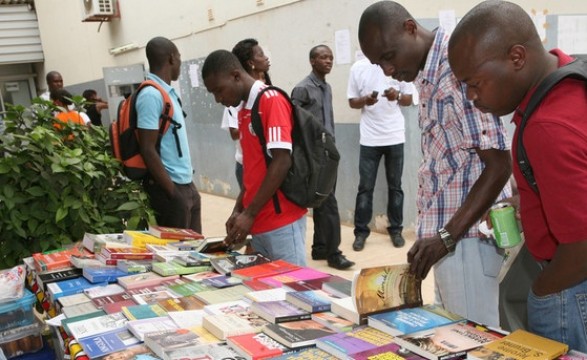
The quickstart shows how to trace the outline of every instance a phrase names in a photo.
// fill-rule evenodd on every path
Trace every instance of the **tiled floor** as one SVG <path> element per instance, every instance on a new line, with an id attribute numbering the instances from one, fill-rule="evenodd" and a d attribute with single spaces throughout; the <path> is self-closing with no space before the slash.
<path id="1" fill-rule="evenodd" d="M 342 242 L 340 248 L 347 257 L 357 264 L 348 270 L 342 271 L 328 267 L 325 261 L 312 261 L 310 254 L 313 232 L 313 220 L 308 216 L 306 242 L 309 266 L 327 272 L 351 279 L 355 270 L 365 267 L 406 262 L 406 255 L 414 241 L 415 237 L 413 229 L 404 230 L 406 245 L 399 249 L 394 248 L 388 235 L 372 232 L 367 241 L 364 250 L 360 252 L 352 251 L 352 243 L 354 239 L 352 226 L 342 226 Z M 221 236 L 225 234 L 225 222 L 228 218 L 234 205 L 233 199 L 202 193 L 202 212 L 203 233 L 207 236 Z M 431 272 L 423 282 L 422 289 L 424 303 L 433 303 L 433 276 Z"/>

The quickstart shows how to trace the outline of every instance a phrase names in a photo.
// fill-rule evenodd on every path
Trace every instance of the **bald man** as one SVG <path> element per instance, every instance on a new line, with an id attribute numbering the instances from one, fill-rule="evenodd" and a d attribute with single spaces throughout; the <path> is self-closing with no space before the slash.
<path id="1" fill-rule="evenodd" d="M 51 100 L 50 93 L 53 91 L 59 90 L 63 88 L 63 80 L 62 76 L 59 72 L 55 71 L 51 71 L 46 74 L 46 81 L 48 89 L 40 95 L 40 98 L 49 101 Z"/>
<path id="2" fill-rule="evenodd" d="M 518 184 L 521 216 L 527 248 L 544 269 L 536 279 L 528 296 L 528 323 L 531 331 L 568 344 L 570 348 L 587 352 L 585 297 L 587 292 L 587 176 L 587 88 L 584 81 L 567 78 L 555 86 L 544 98 L 528 120 L 523 136 L 525 149 L 540 192 L 534 192 L 521 173 L 517 161 L 517 153 L 513 151 L 514 176 Z M 467 84 L 467 95 L 481 111 L 501 115 L 515 111 L 513 121 L 518 127 L 531 96 L 538 85 L 550 74 L 574 60 L 559 49 L 546 51 L 530 17 L 520 6 L 508 2 L 489 0 L 475 7 L 463 18 L 455 30 L 449 44 L 449 60 L 456 76 Z M 512 149 L 517 149 L 518 129 L 513 137 Z"/>
<path id="3" fill-rule="evenodd" d="M 422 148 L 423 160 L 419 169 L 417 240 L 408 253 L 410 272 L 423 279 L 434 265 L 436 301 L 447 309 L 472 320 L 494 326 L 499 326 L 498 298 L 499 284 L 496 278 L 503 262 L 503 253 L 494 243 L 480 238 L 478 227 L 479 220 L 494 202 L 511 196 L 511 190 L 507 184 L 511 173 L 511 163 L 506 133 L 500 118 L 479 112 L 466 97 L 465 89 L 457 80 L 448 64 L 448 34 L 441 28 L 430 30 L 423 28 L 400 4 L 390 1 L 382 1 L 369 6 L 362 14 L 359 25 L 359 39 L 362 51 L 372 63 L 380 65 L 385 74 L 401 81 L 414 82 L 420 95 L 419 122 L 422 133 Z"/>
<path id="4" fill-rule="evenodd" d="M 141 154 L 149 171 L 148 178 L 143 181 L 143 185 L 149 196 L 151 205 L 155 212 L 157 223 L 162 226 L 182 228 L 189 228 L 201 233 L 201 202 L 200 195 L 192 180 L 193 171 L 186 129 L 186 123 L 178 94 L 170 84 L 178 79 L 180 74 L 181 56 L 176 46 L 168 39 L 161 37 L 156 37 L 147 42 L 146 53 L 149 65 L 149 72 L 148 79 L 158 83 L 169 96 L 173 106 L 173 122 L 166 133 L 159 140 L 159 119 L 162 113 L 164 103 L 162 94 L 155 88 L 150 86 L 143 88 L 137 96 L 136 107 Z"/>

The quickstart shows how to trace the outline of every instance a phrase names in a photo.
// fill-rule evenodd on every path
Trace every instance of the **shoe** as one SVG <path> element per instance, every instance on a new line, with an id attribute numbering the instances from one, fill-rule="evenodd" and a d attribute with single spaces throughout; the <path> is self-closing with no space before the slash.
<path id="1" fill-rule="evenodd" d="M 327 256 L 325 252 L 316 251 L 312 250 L 311 256 L 313 260 L 327 260 Z"/>
<path id="2" fill-rule="evenodd" d="M 353 250 L 355 251 L 359 251 L 363 250 L 364 246 L 365 246 L 366 236 L 362 235 L 357 235 L 353 243 Z"/>
<path id="3" fill-rule="evenodd" d="M 405 241 L 401 234 L 402 233 L 393 233 L 395 234 L 390 234 L 391 241 L 394 247 L 399 248 L 403 247 L 405 245 Z"/>
<path id="4" fill-rule="evenodd" d="M 331 260 L 328 260 L 328 266 L 339 270 L 343 270 L 353 266 L 354 264 L 355 266 L 355 262 L 349 260 L 343 255 L 342 254 L 335 256 L 337 257 Z"/>

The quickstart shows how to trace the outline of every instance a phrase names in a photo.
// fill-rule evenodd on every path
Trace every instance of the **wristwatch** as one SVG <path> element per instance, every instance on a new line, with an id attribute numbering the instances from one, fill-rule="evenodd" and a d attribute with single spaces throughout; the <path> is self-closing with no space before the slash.
<path id="1" fill-rule="evenodd" d="M 456 246 L 456 242 L 452 237 L 450 233 L 445 229 L 441 228 L 438 232 L 444 244 L 444 245 L 449 253 L 451 253 L 455 251 Z"/>
<path id="2" fill-rule="evenodd" d="M 398 92 L 398 94 L 396 98 L 396 101 L 399 101 L 397 102 L 401 101 L 402 93 L 400 92 Z"/>

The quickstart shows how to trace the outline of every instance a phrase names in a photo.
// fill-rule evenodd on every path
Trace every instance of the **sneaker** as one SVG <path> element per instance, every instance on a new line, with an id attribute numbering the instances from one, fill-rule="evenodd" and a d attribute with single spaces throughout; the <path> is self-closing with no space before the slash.
<path id="1" fill-rule="evenodd" d="M 327 263 L 328 263 L 328 266 L 339 270 L 343 270 L 353 266 L 355 264 L 354 262 L 347 259 L 344 255 L 340 254 L 333 259 L 329 259 Z"/>
<path id="2" fill-rule="evenodd" d="M 366 238 L 366 236 L 362 235 L 357 235 L 353 243 L 353 250 L 356 251 L 360 251 L 364 249 Z"/>
<path id="3" fill-rule="evenodd" d="M 402 233 L 393 233 L 395 234 L 390 234 L 391 241 L 394 247 L 399 248 L 403 247 L 405 245 L 405 241 L 401 234 Z"/>

